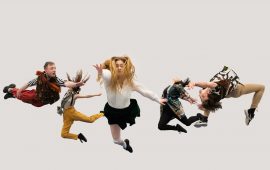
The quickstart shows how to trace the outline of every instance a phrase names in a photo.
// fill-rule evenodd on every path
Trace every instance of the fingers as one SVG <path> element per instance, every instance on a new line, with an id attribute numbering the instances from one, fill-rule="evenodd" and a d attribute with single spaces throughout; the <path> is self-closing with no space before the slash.
<path id="1" fill-rule="evenodd" d="M 97 70 L 101 69 L 101 64 L 96 64 L 91 66 L 95 67 Z"/>
<path id="2" fill-rule="evenodd" d="M 167 99 L 161 98 L 159 103 L 162 105 L 165 105 L 167 101 Z"/>
<path id="3" fill-rule="evenodd" d="M 19 91 L 17 91 L 16 97 L 19 98 L 20 98 L 21 94 L 21 93 L 20 89 Z"/>
<path id="4" fill-rule="evenodd" d="M 85 84 L 85 82 L 81 81 L 82 82 L 78 82 L 76 85 L 80 87 L 80 86 L 84 86 Z"/>
<path id="5" fill-rule="evenodd" d="M 193 89 L 195 85 L 195 83 L 193 82 L 191 82 L 187 85 L 189 90 Z"/>

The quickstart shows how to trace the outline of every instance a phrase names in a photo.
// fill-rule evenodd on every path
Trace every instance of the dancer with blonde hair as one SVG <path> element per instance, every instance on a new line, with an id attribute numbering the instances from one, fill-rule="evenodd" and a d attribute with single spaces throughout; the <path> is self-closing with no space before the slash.
<path id="1" fill-rule="evenodd" d="M 119 57 L 113 57 L 108 60 L 102 64 L 98 64 L 94 65 L 98 73 L 99 81 L 103 81 L 107 95 L 107 103 L 105 104 L 104 111 L 105 116 L 108 120 L 108 124 L 110 125 L 111 132 L 114 143 L 123 146 L 123 148 L 131 153 L 133 152 L 129 139 L 122 140 L 121 135 L 121 130 L 124 130 L 127 126 L 127 124 L 131 125 L 135 124 L 135 119 L 140 116 L 140 109 L 137 103 L 136 99 L 131 99 L 131 95 L 133 91 L 135 91 L 148 98 L 160 104 L 164 104 L 166 101 L 166 99 L 160 99 L 156 94 L 151 91 L 146 89 L 140 84 L 134 80 L 135 72 L 135 68 L 128 56 L 121 56 Z"/>

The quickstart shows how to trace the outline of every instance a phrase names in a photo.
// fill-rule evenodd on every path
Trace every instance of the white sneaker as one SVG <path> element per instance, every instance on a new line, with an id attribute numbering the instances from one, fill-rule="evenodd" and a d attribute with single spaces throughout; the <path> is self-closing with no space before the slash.
<path id="1" fill-rule="evenodd" d="M 207 126 L 207 122 L 201 121 L 203 120 L 198 120 L 194 125 L 194 127 L 198 128 L 202 127 L 206 127 Z"/>

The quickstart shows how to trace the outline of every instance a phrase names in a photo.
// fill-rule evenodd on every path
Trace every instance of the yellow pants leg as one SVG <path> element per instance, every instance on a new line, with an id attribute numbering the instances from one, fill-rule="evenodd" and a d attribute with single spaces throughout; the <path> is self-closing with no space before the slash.
<path id="1" fill-rule="evenodd" d="M 103 113 L 100 113 L 89 116 L 87 116 L 80 112 L 77 111 L 76 110 L 72 116 L 73 119 L 77 121 L 87 122 L 88 123 L 92 123 L 101 117 L 105 116 L 104 115 Z"/>
<path id="2" fill-rule="evenodd" d="M 62 129 L 61 135 L 63 138 L 67 138 L 76 140 L 78 139 L 78 135 L 70 133 L 69 132 L 72 125 L 74 121 L 74 118 L 73 120 L 72 116 L 74 113 L 74 111 L 70 109 L 69 110 L 65 110 L 64 114 L 63 115 L 63 121 L 64 123 Z"/>

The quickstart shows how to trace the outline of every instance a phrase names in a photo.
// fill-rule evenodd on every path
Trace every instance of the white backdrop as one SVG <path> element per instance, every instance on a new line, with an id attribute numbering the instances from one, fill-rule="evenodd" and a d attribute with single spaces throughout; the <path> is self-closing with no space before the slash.
<path id="1" fill-rule="evenodd" d="M 71 131 L 75 133 L 82 132 L 88 139 L 87 143 L 82 144 L 78 141 L 62 139 L 60 135 L 62 124 L 62 118 L 56 112 L 56 107 L 60 102 L 53 105 L 37 108 L 14 99 L 4 100 L 2 95 L 0 111 L 1 116 L 0 131 L 1 135 L 0 146 L 0 169 L 10 170 L 25 169 L 68 169 L 126 169 L 130 170 L 137 169 L 239 169 L 251 170 L 256 169 L 269 169 L 269 121 L 270 117 L 269 96 L 268 90 L 270 79 L 268 75 L 269 67 L 270 23 L 270 6 L 267 1 L 235 0 L 220 1 L 208 0 L 203 2 L 194 0 L 186 1 L 175 0 L 165 1 L 158 0 L 145 2 L 129 2 L 121 0 L 109 1 L 78 1 L 65 0 L 40 2 L 27 0 L 23 3 L 14 1 L 0 1 L 0 22 L 1 89 L 6 85 L 12 82 L 20 86 L 34 78 L 35 70 L 41 70 L 45 61 L 52 60 L 57 64 L 57 76 L 65 79 L 65 73 L 75 74 L 76 70 L 81 69 L 91 74 L 91 79 L 83 88 L 82 93 L 89 94 L 103 91 L 103 96 L 77 101 L 76 109 L 89 115 L 102 110 L 106 100 L 105 90 L 95 82 L 96 72 L 91 65 L 103 62 L 106 58 L 116 55 L 129 54 L 136 67 L 137 80 L 159 95 L 170 82 L 173 77 L 189 77 L 195 81 L 207 81 L 225 65 L 231 66 L 239 75 L 243 83 L 264 83 L 267 89 L 254 119 L 248 127 L 244 123 L 244 110 L 250 106 L 252 95 L 244 96 L 238 99 L 223 100 L 223 109 L 212 115 L 209 119 L 209 124 L 207 128 L 197 129 L 193 126 L 187 127 L 188 133 L 183 135 L 173 131 L 158 131 L 157 126 L 159 118 L 159 105 L 137 94 L 132 95 L 138 100 L 141 110 L 141 117 L 137 119 L 136 125 L 127 128 L 123 133 L 123 139 L 130 138 L 134 151 L 132 155 L 113 143 L 105 117 L 92 124 L 88 124 L 79 122 L 74 124 Z M 196 107 L 183 102 L 184 107 L 188 116 L 196 114 L 198 111 Z M 198 88 L 191 92 L 191 94 L 197 97 Z M 62 89 L 62 96 L 67 89 Z M 172 125 L 178 122 L 172 121 Z"/>

